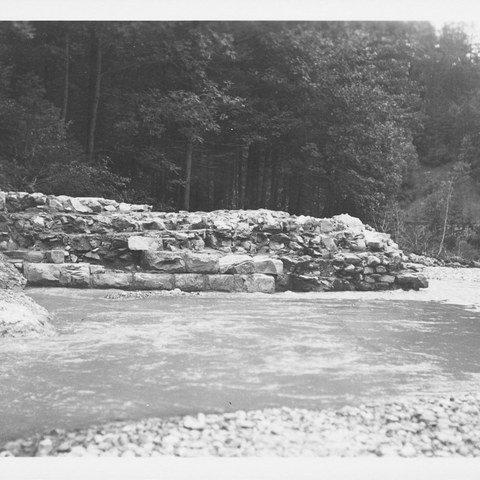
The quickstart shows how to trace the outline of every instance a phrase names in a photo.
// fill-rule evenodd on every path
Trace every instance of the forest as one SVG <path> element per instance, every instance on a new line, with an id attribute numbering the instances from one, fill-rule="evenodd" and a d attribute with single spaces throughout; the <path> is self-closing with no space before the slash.
<path id="1" fill-rule="evenodd" d="M 103 196 L 122 201 L 153 204 L 156 210 L 271 209 L 324 217 L 346 212 L 394 235 L 405 247 L 417 253 L 439 255 L 448 253 L 477 258 L 480 245 L 480 216 L 466 213 L 458 194 L 467 183 L 475 196 L 480 193 L 480 63 L 478 47 L 463 25 L 448 24 L 439 32 L 428 22 L 0 22 L 0 189 L 80 196 Z M 427 181 L 418 172 L 443 171 L 443 176 Z M 410 206 L 423 195 L 424 199 L 413 210 Z"/>

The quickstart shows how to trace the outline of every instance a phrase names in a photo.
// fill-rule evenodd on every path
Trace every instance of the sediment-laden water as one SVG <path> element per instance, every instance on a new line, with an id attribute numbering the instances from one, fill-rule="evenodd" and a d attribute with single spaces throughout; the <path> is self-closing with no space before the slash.
<path id="1" fill-rule="evenodd" d="M 27 292 L 38 302 L 56 315 L 54 323 L 60 335 L 41 339 L 15 339 L 0 343 L 0 442 L 54 428 L 76 428 L 118 419 L 133 420 L 151 416 L 166 416 L 202 412 L 219 412 L 282 406 L 313 409 L 338 406 L 389 397 L 475 391 L 478 385 L 480 366 L 478 347 L 480 336 L 480 313 L 468 310 L 461 306 L 419 301 L 348 298 L 295 294 L 207 294 L 196 296 L 172 296 L 125 300 L 105 299 L 106 291 L 51 289 L 32 289 Z"/>

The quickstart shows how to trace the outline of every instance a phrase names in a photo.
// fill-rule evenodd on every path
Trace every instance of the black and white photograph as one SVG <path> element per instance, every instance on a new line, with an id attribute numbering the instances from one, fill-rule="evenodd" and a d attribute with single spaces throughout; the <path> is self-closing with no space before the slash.
<path id="1" fill-rule="evenodd" d="M 435 5 L 410 16 L 324 14 L 316 9 L 311 17 L 290 3 L 289 16 L 252 12 L 252 17 L 188 13 L 178 16 L 139 16 L 117 17 L 110 1 L 111 18 L 23 12 L 0 18 L 0 470 L 35 457 L 48 457 L 56 465 L 85 464 L 100 457 L 118 458 L 117 473 L 97 478 L 124 478 L 120 470 L 134 460 L 173 460 L 181 469 L 189 462 L 237 458 L 240 466 L 251 460 L 281 466 L 278 474 L 261 478 L 321 478 L 311 466 L 301 473 L 281 471 L 282 460 L 291 459 L 299 470 L 314 460 L 335 460 L 341 465 L 406 465 L 425 460 L 434 468 L 442 461 L 456 461 L 453 471 L 477 472 L 480 442 L 480 10 L 435 14 Z M 215 476 L 236 480 L 236 473 L 226 468 Z M 152 470 L 151 475 L 130 478 L 173 478 Z M 30 478 L 55 478 L 32 469 Z M 190 478 L 199 478 L 200 468 L 193 462 Z M 395 467 L 378 478 L 394 479 Z M 445 478 L 424 470 L 421 478 Z"/>

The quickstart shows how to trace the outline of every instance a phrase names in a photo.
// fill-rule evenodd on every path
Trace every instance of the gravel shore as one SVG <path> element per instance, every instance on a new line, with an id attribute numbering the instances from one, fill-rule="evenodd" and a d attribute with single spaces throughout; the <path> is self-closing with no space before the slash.
<path id="1" fill-rule="evenodd" d="M 191 296 L 196 296 L 201 295 L 201 292 L 184 292 L 177 288 L 172 290 L 146 291 L 116 291 L 108 293 L 104 298 L 111 300 L 132 300 L 145 298 L 164 297 Z"/>
<path id="2" fill-rule="evenodd" d="M 59 430 L 27 439 L 10 442 L 0 448 L 0 456 L 110 456 L 133 457 L 173 455 L 182 457 L 203 456 L 239 457 L 244 456 L 364 456 L 441 457 L 460 456 L 473 457 L 480 456 L 480 395 L 466 394 L 460 396 L 436 398 L 410 398 L 396 401 L 344 407 L 338 410 L 270 409 L 219 414 L 204 414 L 166 419 L 153 418 L 135 422 L 117 422 L 70 432 Z"/>

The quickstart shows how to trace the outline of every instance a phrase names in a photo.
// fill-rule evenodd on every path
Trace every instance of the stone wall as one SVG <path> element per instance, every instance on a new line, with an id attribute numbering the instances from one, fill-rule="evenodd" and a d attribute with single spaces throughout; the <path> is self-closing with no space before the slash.
<path id="1" fill-rule="evenodd" d="M 312 291 L 343 290 L 373 290 L 399 288 L 422 288 L 428 284 L 421 275 L 404 269 L 403 261 L 407 259 L 389 235 L 377 232 L 356 218 L 345 215 L 324 219 L 266 210 L 247 210 L 203 212 L 153 212 L 150 206 L 126 204 L 100 198 L 77 198 L 17 192 L 0 192 L 0 248 L 15 266 L 24 273 L 30 285 L 139 289 L 165 289 L 275 292 L 281 290 Z"/>

